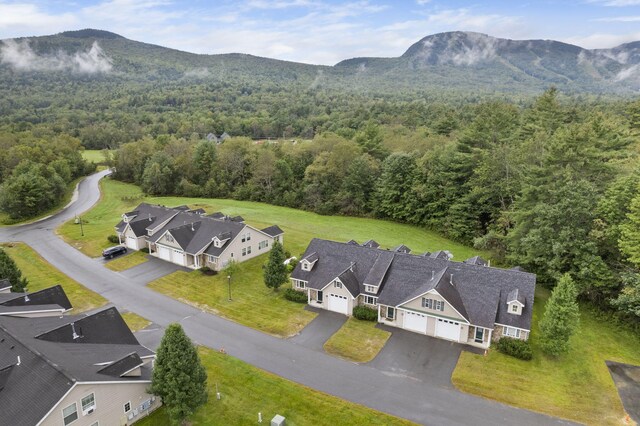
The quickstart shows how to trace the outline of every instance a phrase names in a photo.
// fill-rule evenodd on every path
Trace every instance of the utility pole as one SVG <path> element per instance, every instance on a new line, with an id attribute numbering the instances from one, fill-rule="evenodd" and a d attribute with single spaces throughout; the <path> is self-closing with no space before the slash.
<path id="1" fill-rule="evenodd" d="M 231 276 L 230 274 L 227 276 L 228 280 L 228 301 L 232 301 L 231 294 Z"/>
<path id="2" fill-rule="evenodd" d="M 81 216 L 80 215 L 79 220 L 81 231 L 81 236 L 84 236 L 83 228 L 83 224 Z"/>

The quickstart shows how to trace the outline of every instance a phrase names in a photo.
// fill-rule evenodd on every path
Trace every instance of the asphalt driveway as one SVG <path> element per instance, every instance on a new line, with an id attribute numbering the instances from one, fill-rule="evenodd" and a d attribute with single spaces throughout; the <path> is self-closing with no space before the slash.
<path id="1" fill-rule="evenodd" d="M 390 375 L 417 379 L 440 387 L 453 388 L 451 381 L 451 376 L 456 365 L 462 348 L 460 344 L 434 338 L 429 336 L 421 335 L 408 331 L 382 325 L 377 325 L 380 328 L 393 333 L 381 351 L 368 365 Z"/>
<path id="2" fill-rule="evenodd" d="M 298 334 L 288 340 L 311 349 L 318 350 L 324 352 L 323 345 L 332 335 L 338 331 L 347 320 L 345 315 L 320 309 L 310 307 L 306 305 L 305 309 L 314 312 L 318 313 L 317 317 L 312 321 Z"/>
<path id="3" fill-rule="evenodd" d="M 135 280 L 136 283 L 142 283 L 147 284 L 157 279 L 174 272 L 180 270 L 188 272 L 192 270 L 169 262 L 164 261 L 152 256 L 147 256 L 148 260 L 145 262 L 123 271 L 119 272 L 126 277 Z"/>
<path id="4" fill-rule="evenodd" d="M 605 361 L 616 386 L 625 410 L 634 422 L 640 424 L 640 366 L 631 365 L 610 361 Z"/>

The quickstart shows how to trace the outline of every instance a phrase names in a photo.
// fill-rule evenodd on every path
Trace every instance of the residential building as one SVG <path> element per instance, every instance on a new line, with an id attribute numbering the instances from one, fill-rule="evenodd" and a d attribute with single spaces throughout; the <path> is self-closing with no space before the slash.
<path id="1" fill-rule="evenodd" d="M 242 262 L 269 251 L 275 241 L 283 242 L 284 233 L 278 226 L 274 225 L 260 230 L 244 223 L 242 216 L 230 217 L 218 212 L 208 215 L 202 209 L 190 210 L 186 205 L 173 208 L 142 203 L 135 210 L 122 214 L 122 220 L 116 227 L 116 232 L 121 243 L 134 250 L 148 248 L 151 255 L 176 264 L 194 269 L 198 269 L 205 266 L 215 270 L 220 270 L 232 260 Z"/>
<path id="2" fill-rule="evenodd" d="M 530 334 L 536 277 L 530 273 L 489 267 L 487 262 L 478 257 L 462 262 L 453 262 L 449 252 L 439 251 L 432 254 L 412 255 L 406 246 L 400 246 L 393 250 L 380 249 L 369 241 L 363 245 L 354 244 L 354 240 L 344 243 L 313 239 L 291 275 L 293 288 L 307 293 L 309 305 L 349 315 L 355 306 L 362 305 L 377 309 L 380 323 L 440 338 L 487 349 L 492 342 L 504 336 L 526 340 Z"/>
<path id="3" fill-rule="evenodd" d="M 88 314 L 63 316 L 58 312 L 50 312 L 48 316 L 31 316 L 22 312 L 10 313 L 12 307 L 32 308 L 39 313 L 38 306 L 55 305 L 64 308 L 70 305 L 64 291 L 58 286 L 38 293 L 22 293 L 16 298 L 10 293 L 0 293 L 0 424 L 16 426 L 50 425 L 97 426 L 119 426 L 128 425 L 141 418 L 160 405 L 160 401 L 148 393 L 155 353 L 140 344 L 114 307 L 103 308 Z"/>

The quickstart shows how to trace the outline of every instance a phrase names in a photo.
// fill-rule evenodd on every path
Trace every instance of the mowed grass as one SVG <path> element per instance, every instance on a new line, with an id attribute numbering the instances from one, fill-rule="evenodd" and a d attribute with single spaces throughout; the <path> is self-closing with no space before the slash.
<path id="1" fill-rule="evenodd" d="M 591 308 L 582 306 L 580 327 L 572 339 L 570 352 L 559 359 L 552 359 L 542 354 L 539 344 L 539 323 L 544 311 L 544 304 L 549 296 L 549 291 L 539 287 L 536 292 L 531 342 L 534 353 L 534 360 L 526 362 L 499 353 L 491 349 L 486 357 L 463 351 L 452 377 L 453 382 L 460 390 L 521 407 L 591 425 L 626 425 L 624 410 L 613 381 L 605 364 L 605 359 L 638 365 L 640 361 L 640 337 L 630 331 L 596 316 Z"/>
<path id="2" fill-rule="evenodd" d="M 130 312 L 126 312 L 121 314 L 124 320 L 131 330 L 133 332 L 135 332 L 143 329 L 152 323 L 150 321 L 134 313 Z"/>
<path id="3" fill-rule="evenodd" d="M 324 345 L 325 351 L 332 354 L 360 363 L 364 363 L 373 360 L 386 343 L 391 334 L 390 332 L 376 328 L 376 322 L 364 321 L 351 317 L 347 321 Z"/>
<path id="4" fill-rule="evenodd" d="M 297 333 L 314 318 L 317 314 L 303 310 L 303 305 L 291 302 L 285 299 L 282 291 L 275 292 L 265 286 L 262 273 L 262 265 L 267 259 L 266 254 L 238 264 L 238 271 L 234 273 L 231 282 L 232 301 L 228 301 L 228 282 L 227 275 L 222 273 L 212 276 L 205 275 L 199 271 L 186 272 L 177 271 L 150 283 L 148 287 L 199 308 L 204 309 L 242 324 L 276 336 L 287 337 Z"/>
<path id="5" fill-rule="evenodd" d="M 401 244 L 407 244 L 416 253 L 427 251 L 448 250 L 454 254 L 454 260 L 463 260 L 476 255 L 488 256 L 488 254 L 451 241 L 431 231 L 416 226 L 375 219 L 335 216 L 324 216 L 305 211 L 261 203 L 222 199 L 210 199 L 175 197 L 144 197 L 139 187 L 106 178 L 101 182 L 102 198 L 98 205 L 83 216 L 85 237 L 81 237 L 79 226 L 70 221 L 59 228 L 58 233 L 67 241 L 89 256 L 98 257 L 103 249 L 111 245 L 105 238 L 110 234 L 114 234 L 114 228 L 121 218 L 121 214 L 134 208 L 141 202 L 171 206 L 186 204 L 193 208 L 204 208 L 207 212 L 222 211 L 228 215 L 242 215 L 248 224 L 261 228 L 275 224 L 279 225 L 285 232 L 284 239 L 285 248 L 295 256 L 302 254 L 312 238 L 320 238 L 338 241 L 346 241 L 353 239 L 362 242 L 373 238 L 385 248 L 391 248 Z"/>
<path id="6" fill-rule="evenodd" d="M 74 313 L 86 311 L 102 306 L 107 303 L 107 300 L 98 294 L 88 289 L 70 278 L 51 265 L 32 249 L 27 245 L 23 243 L 6 243 L 0 245 L 15 262 L 22 273 L 28 280 L 28 291 L 33 292 L 59 284 L 62 286 L 72 305 Z"/>
<path id="7" fill-rule="evenodd" d="M 91 162 L 98 164 L 105 163 L 105 158 L 102 150 L 85 150 L 83 151 L 82 152 L 82 156 L 86 161 Z"/>
<path id="8" fill-rule="evenodd" d="M 111 260 L 105 264 L 106 267 L 114 271 L 122 271 L 131 268 L 147 261 L 147 254 L 139 251 L 135 251 L 135 252 L 124 255 Z"/>
<path id="9" fill-rule="evenodd" d="M 199 354 L 208 374 L 208 382 L 209 400 L 188 421 L 194 425 L 251 425 L 258 424 L 258 412 L 262 413 L 263 423 L 268 425 L 273 417 L 277 414 L 284 416 L 288 426 L 305 426 L 340 425 L 359 426 L 390 425 L 407 426 L 413 423 L 326 394 L 292 382 L 251 366 L 235 358 L 204 348 L 199 348 Z M 142 426 L 170 426 L 165 410 L 161 408 L 135 424 Z M 220 400 L 216 400 L 216 385 L 222 396 Z"/>
<path id="10" fill-rule="evenodd" d="M 115 234 L 115 225 L 121 220 L 121 214 L 131 210 L 142 201 L 142 191 L 136 186 L 119 182 L 107 177 L 101 180 L 102 195 L 99 203 L 92 209 L 82 216 L 84 236 L 81 235 L 80 225 L 76 224 L 72 219 L 57 229 L 57 233 L 68 243 L 72 245 L 90 257 L 99 257 L 104 249 L 114 245 L 107 240 L 108 235 Z"/>

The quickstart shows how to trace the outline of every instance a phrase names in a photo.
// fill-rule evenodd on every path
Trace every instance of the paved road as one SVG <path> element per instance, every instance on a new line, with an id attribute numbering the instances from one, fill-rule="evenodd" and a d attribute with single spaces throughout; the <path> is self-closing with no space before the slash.
<path id="1" fill-rule="evenodd" d="M 16 227 L 0 228 L 0 241 L 24 241 L 60 270 L 87 287 L 101 294 L 119 308 L 134 312 L 163 327 L 173 322 L 180 322 L 188 334 L 195 342 L 215 349 L 224 348 L 227 353 L 255 366 L 304 385 L 366 406 L 420 423 L 431 425 L 488 425 L 511 424 L 525 425 L 568 424 L 568 422 L 465 394 L 452 389 L 433 385 L 416 379 L 412 380 L 380 371 L 368 365 L 357 365 L 305 347 L 290 341 L 271 336 L 204 312 L 151 290 L 138 280 L 107 269 L 98 261 L 84 255 L 58 238 L 54 232 L 55 227 L 90 208 L 99 199 L 98 180 L 107 174 L 103 171 L 89 177 L 80 184 L 76 201 L 58 214 L 36 223 Z"/>

